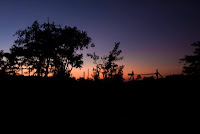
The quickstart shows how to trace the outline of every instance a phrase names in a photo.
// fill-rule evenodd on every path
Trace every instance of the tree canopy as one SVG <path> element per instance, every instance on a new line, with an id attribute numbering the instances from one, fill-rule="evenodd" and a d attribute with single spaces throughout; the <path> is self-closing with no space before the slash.
<path id="1" fill-rule="evenodd" d="M 85 31 L 81 31 L 74 27 L 65 26 L 63 27 L 60 25 L 56 25 L 53 21 L 53 23 L 46 22 L 48 23 L 39 24 L 36 20 L 32 25 L 22 30 L 18 30 L 15 35 L 17 38 L 14 43 L 10 50 L 10 53 L 6 56 L 9 60 L 11 64 L 9 67 L 9 72 L 12 68 L 12 70 L 16 70 L 16 68 L 26 68 L 34 74 L 38 76 L 43 76 L 47 77 L 50 72 L 54 75 L 65 75 L 69 76 L 73 68 L 81 68 L 83 63 L 83 54 L 76 52 L 79 50 L 83 50 L 84 48 L 88 48 L 91 42 L 91 38 L 87 34 Z M 2 62 L 2 57 L 3 53 L 1 51 L 0 56 Z"/>
<path id="2" fill-rule="evenodd" d="M 190 45 L 196 48 L 195 49 L 193 53 L 193 55 L 185 55 L 184 58 L 180 59 L 180 62 L 184 62 L 183 73 L 187 74 L 188 75 L 200 75 L 200 41 L 196 41 L 198 42 L 194 42 L 194 43 Z"/>
<path id="3" fill-rule="evenodd" d="M 4 58 L 4 53 L 1 49 L 0 54 L 0 68 L 2 71 L 4 67 L 4 63 L 3 56 Z"/>

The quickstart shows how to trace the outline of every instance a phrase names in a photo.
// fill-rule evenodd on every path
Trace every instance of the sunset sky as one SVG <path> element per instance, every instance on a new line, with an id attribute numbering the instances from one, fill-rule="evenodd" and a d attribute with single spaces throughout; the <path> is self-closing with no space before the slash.
<path id="1" fill-rule="evenodd" d="M 47 18 L 49 17 L 51 22 L 53 21 L 57 24 L 72 26 L 76 26 L 78 29 L 86 31 L 91 38 L 96 47 L 83 51 L 84 55 L 94 52 L 101 56 L 108 54 L 113 48 L 115 42 L 121 42 L 120 47 L 123 53 L 124 59 L 119 64 L 125 65 L 124 72 L 124 77 L 127 78 L 127 74 L 133 71 L 136 73 L 153 73 L 157 68 L 162 75 L 177 74 L 181 73 L 182 68 L 182 64 L 179 64 L 179 59 L 183 57 L 186 54 L 190 54 L 193 50 L 190 44 L 199 40 L 200 40 L 200 0 L 0 0 L 0 50 L 8 52 L 16 37 L 13 37 L 14 33 L 19 29 L 23 29 L 32 24 L 36 19 L 41 23 L 47 22 Z M 92 73 L 93 63 L 91 59 L 85 56 L 84 57 L 84 64 L 82 69 L 74 70 L 72 75 L 78 77 L 83 76 L 83 72 L 85 71 L 87 77 L 87 70 L 90 69 L 90 73 Z"/>

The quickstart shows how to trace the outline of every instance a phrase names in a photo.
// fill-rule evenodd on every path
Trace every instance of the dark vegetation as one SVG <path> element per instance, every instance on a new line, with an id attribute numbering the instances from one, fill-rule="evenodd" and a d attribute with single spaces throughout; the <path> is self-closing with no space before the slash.
<path id="1" fill-rule="evenodd" d="M 116 43 L 113 50 L 106 56 L 100 57 L 95 53 L 87 55 L 93 60 L 95 66 L 93 70 L 93 79 L 76 79 L 70 76 L 73 68 L 81 68 L 83 63 L 83 54 L 77 52 L 84 49 L 95 46 L 91 41 L 86 32 L 78 30 L 76 27 L 72 28 L 67 26 L 62 27 L 53 23 L 49 23 L 39 24 L 36 20 L 31 27 L 16 32 L 17 38 L 9 53 L 0 52 L 0 76 L 1 92 L 3 103 L 3 114 L 7 120 L 35 120 L 54 121 L 77 120 L 81 119 L 88 120 L 92 119 L 97 120 L 131 120 L 137 123 L 151 123 L 152 121 L 177 123 L 195 118 L 197 111 L 198 94 L 196 93 L 199 89 L 200 73 L 200 41 L 193 44 L 196 48 L 193 55 L 187 55 L 180 61 L 185 63 L 183 69 L 183 74 L 177 75 L 172 75 L 159 79 L 152 77 L 146 77 L 142 80 L 137 80 L 125 82 L 123 78 L 123 65 L 118 65 L 117 61 L 122 60 L 123 56 L 120 56 L 122 52 L 119 48 L 120 43 Z M 100 80 L 100 74 L 104 77 Z"/>

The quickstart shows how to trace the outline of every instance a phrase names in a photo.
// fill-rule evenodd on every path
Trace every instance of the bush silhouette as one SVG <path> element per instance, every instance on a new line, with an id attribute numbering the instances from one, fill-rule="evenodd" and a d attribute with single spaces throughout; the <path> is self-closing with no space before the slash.
<path id="1" fill-rule="evenodd" d="M 93 77 L 95 80 L 99 80 L 99 76 L 101 72 L 104 80 L 108 80 L 123 81 L 123 71 L 124 65 L 120 66 L 116 63 L 118 61 L 123 59 L 123 57 L 119 57 L 122 52 L 119 48 L 120 43 L 118 42 L 119 43 L 115 43 L 115 45 L 112 51 L 109 52 L 109 54 L 110 55 L 104 56 L 100 58 L 96 53 L 86 55 L 93 59 L 93 63 L 97 66 L 94 68 L 93 69 Z"/>

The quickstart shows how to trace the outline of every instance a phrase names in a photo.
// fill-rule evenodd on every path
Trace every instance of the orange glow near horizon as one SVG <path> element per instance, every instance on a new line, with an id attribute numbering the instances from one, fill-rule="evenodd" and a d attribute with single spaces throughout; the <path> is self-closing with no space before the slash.
<path id="1" fill-rule="evenodd" d="M 123 77 L 126 81 L 129 80 L 130 76 L 128 74 L 132 73 L 133 70 L 134 72 L 134 74 L 144 74 L 155 73 L 156 71 L 157 68 L 159 72 L 163 77 L 164 77 L 168 75 L 177 74 L 181 74 L 182 68 L 182 66 L 181 65 L 173 66 L 175 65 L 161 66 L 157 67 L 152 65 L 146 65 L 149 63 L 139 64 L 135 64 L 134 66 L 129 64 L 124 61 L 121 61 L 116 64 L 120 65 L 124 65 L 125 66 L 123 70 Z M 89 79 L 93 79 L 92 75 L 93 73 L 93 69 L 95 66 L 96 65 L 92 63 L 92 60 L 89 60 L 88 62 L 87 58 L 82 68 L 80 70 L 79 68 L 77 69 L 75 68 L 72 70 L 71 77 L 75 77 L 76 79 L 83 78 L 87 79 L 89 75 Z M 28 68 L 23 70 L 23 75 L 25 76 L 29 76 Z M 141 78 L 153 76 L 155 77 L 155 75 L 145 75 Z M 22 70 L 20 70 L 16 73 L 20 75 L 22 74 Z M 32 76 L 34 76 L 33 75 L 35 71 L 34 71 L 29 74 Z M 53 74 L 49 73 L 48 77 L 52 77 L 52 75 Z M 100 74 L 100 78 L 102 78 L 102 74 Z M 88 75 L 88 71 L 89 69 L 89 73 Z M 137 77 L 137 75 L 134 76 Z M 85 78 L 84 76 L 85 74 Z"/>
<path id="2" fill-rule="evenodd" d="M 124 70 L 123 71 L 123 76 L 125 80 L 127 80 L 131 77 L 127 75 L 132 72 L 133 70 L 135 74 L 142 74 L 155 73 L 156 71 L 157 68 L 159 72 L 163 77 L 166 77 L 168 75 L 177 74 L 181 74 L 182 67 L 181 66 L 177 67 L 173 68 L 175 67 L 163 67 L 159 68 L 149 67 L 133 67 L 135 68 L 127 67 L 125 66 Z M 89 78 L 92 79 L 92 75 L 93 71 L 92 71 L 94 66 L 90 65 L 92 66 L 81 68 L 83 69 L 73 69 L 72 72 L 72 77 L 75 77 L 77 79 L 83 77 L 85 71 L 85 78 L 88 78 L 88 68 L 89 70 Z M 141 76 L 144 77 L 148 77 L 153 75 L 146 75 L 148 76 Z M 156 77 L 155 76 L 155 75 L 152 76 Z"/>
<path id="3" fill-rule="evenodd" d="M 149 67 L 134 67 L 134 69 L 128 66 L 126 68 L 126 65 L 123 71 L 123 79 L 124 77 L 125 81 L 128 81 L 130 77 L 128 74 L 132 73 L 133 70 L 134 72 L 134 74 L 141 74 L 155 73 L 157 68 Z M 77 79 L 82 78 L 84 77 L 86 79 L 93 79 L 92 75 L 93 73 L 93 68 L 96 66 L 94 65 L 91 65 L 84 67 L 81 69 L 76 69 L 76 68 L 72 70 L 71 76 L 76 78 Z M 158 68 L 159 73 L 164 77 L 166 77 L 168 75 L 177 74 L 181 74 L 182 67 L 180 66 L 176 68 L 172 67 L 166 67 Z M 29 76 L 28 70 L 24 69 L 23 74 L 25 76 Z M 149 76 L 157 77 L 154 75 L 145 75 L 141 77 L 143 78 L 146 77 L 151 77 Z M 22 71 L 18 71 L 17 74 L 21 75 L 22 73 Z M 52 75 L 53 74 L 49 73 L 48 77 L 52 77 Z M 33 73 L 35 72 L 31 72 L 30 75 L 33 76 Z M 102 78 L 102 74 L 100 74 L 100 78 Z M 135 75 L 134 79 L 135 77 L 136 79 L 137 75 Z M 88 68 L 89 70 L 89 75 L 88 72 Z M 85 74 L 85 77 L 84 76 Z"/>

